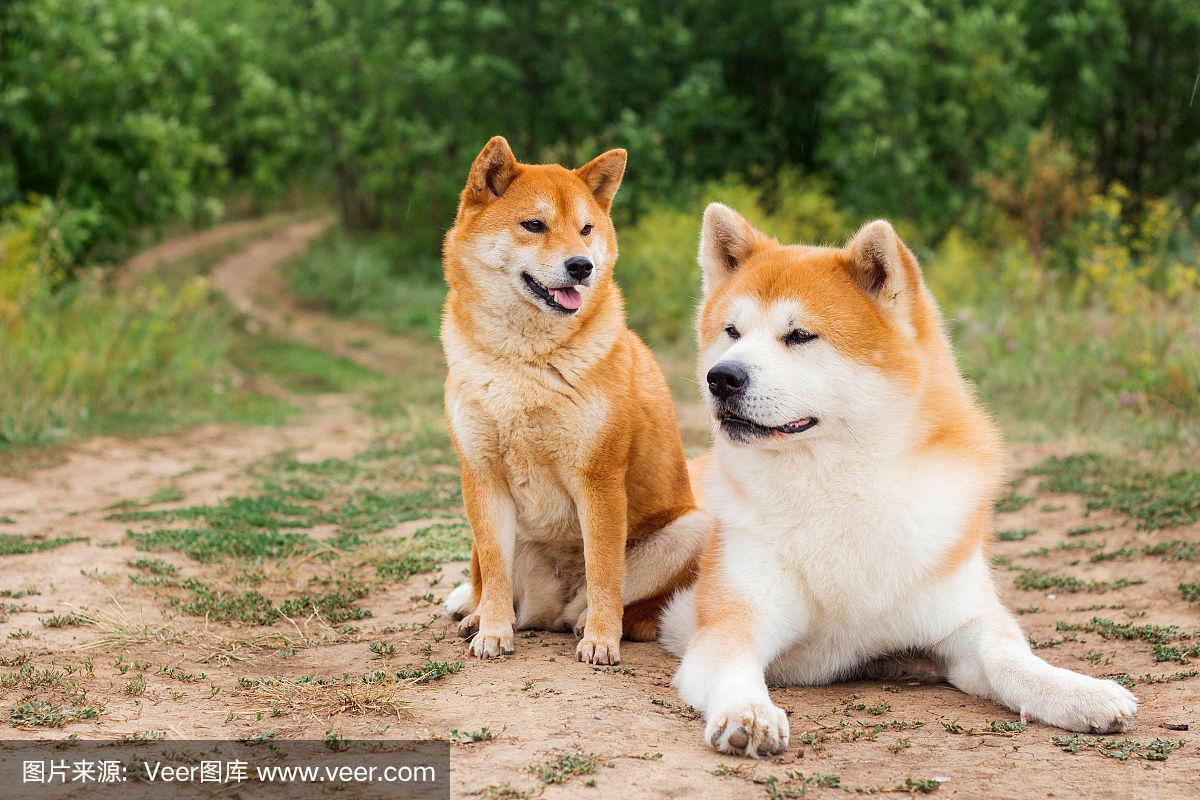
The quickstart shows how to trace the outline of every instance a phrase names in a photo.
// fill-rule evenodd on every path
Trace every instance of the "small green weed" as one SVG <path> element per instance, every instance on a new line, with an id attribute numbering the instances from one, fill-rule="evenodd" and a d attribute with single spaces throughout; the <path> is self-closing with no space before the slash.
<path id="1" fill-rule="evenodd" d="M 496 735 L 490 728 L 485 726 L 475 731 L 461 731 L 457 729 L 451 730 L 447 737 L 449 741 L 461 744 L 470 744 L 494 739 Z"/>
<path id="2" fill-rule="evenodd" d="M 529 770 L 545 784 L 561 784 L 576 776 L 593 774 L 598 771 L 598 763 L 595 757 L 581 752 L 564 754 L 556 759 L 549 760 L 540 765 L 531 766 Z"/>
<path id="3" fill-rule="evenodd" d="M 1156 738 L 1148 743 L 1142 743 L 1130 738 L 1114 739 L 1105 739 L 1097 737 L 1086 737 L 1077 733 L 1052 737 L 1052 742 L 1065 752 L 1076 753 L 1086 750 L 1093 750 L 1103 756 L 1123 761 L 1133 758 L 1151 761 L 1166 761 L 1170 753 L 1185 746 L 1184 740 L 1167 740 Z"/>
<path id="4" fill-rule="evenodd" d="M 1037 530 L 1025 528 L 1026 529 L 1001 530 L 996 532 L 996 538 L 1000 541 L 1022 541 L 1038 532 Z"/>
<path id="5" fill-rule="evenodd" d="M 1016 588 L 1025 590 L 1048 591 L 1071 593 L 1105 593 L 1122 589 L 1130 586 L 1144 584 L 1144 579 L 1129 579 L 1121 578 L 1111 581 L 1082 580 L 1073 576 L 1053 574 L 1026 568 L 1020 568 L 1020 573 L 1013 582 Z"/>
<path id="6" fill-rule="evenodd" d="M 1029 474 L 1041 476 L 1040 491 L 1074 493 L 1083 496 L 1087 510 L 1112 509 L 1135 519 L 1138 528 L 1150 530 L 1193 523 L 1200 519 L 1200 471 L 1184 470 L 1163 473 L 1141 468 L 1132 462 L 1115 459 L 1093 453 L 1053 457 L 1028 470 Z"/>
<path id="7" fill-rule="evenodd" d="M 77 542 L 86 541 L 86 537 L 62 537 L 48 538 L 40 534 L 30 534 L 26 535 L 14 534 L 0 534 L 0 555 L 14 555 L 45 551 L 53 549 Z"/>
<path id="8" fill-rule="evenodd" d="M 1020 480 L 1014 480 L 1010 482 L 1009 487 L 1005 494 L 998 498 L 995 504 L 996 511 L 1000 513 L 1012 513 L 1020 510 L 1030 503 L 1034 501 L 1033 497 L 1022 495 L 1017 491 L 1020 484 Z"/>

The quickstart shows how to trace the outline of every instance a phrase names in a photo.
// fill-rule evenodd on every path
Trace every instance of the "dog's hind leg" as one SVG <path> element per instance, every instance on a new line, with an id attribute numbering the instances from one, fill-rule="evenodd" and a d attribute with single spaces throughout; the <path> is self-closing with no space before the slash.
<path id="1" fill-rule="evenodd" d="M 986 608 L 976 617 L 965 622 L 935 648 L 938 656 L 944 661 L 949 682 L 966 692 L 997 701 L 1022 716 L 1068 730 L 1090 733 L 1121 733 L 1132 727 L 1137 707 L 1135 696 L 1114 681 L 1095 678 L 1051 665 L 1034 654 L 1016 622 L 995 599 L 992 608 Z"/>
<path id="2" fill-rule="evenodd" d="M 516 607 L 516 626 L 517 630 L 542 629 L 561 629 L 556 623 L 562 613 L 566 600 L 567 589 L 556 571 L 553 559 L 538 545 L 518 542 L 513 565 L 514 600 Z"/>

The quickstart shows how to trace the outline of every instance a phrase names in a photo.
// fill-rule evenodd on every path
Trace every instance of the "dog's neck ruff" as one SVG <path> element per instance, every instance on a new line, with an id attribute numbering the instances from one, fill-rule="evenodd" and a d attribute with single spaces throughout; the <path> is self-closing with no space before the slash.
<path id="1" fill-rule="evenodd" d="M 452 294 L 447 304 L 446 324 L 451 327 L 474 348 L 499 361 L 512 361 L 580 374 L 605 357 L 614 348 L 623 327 L 622 307 L 613 285 L 602 286 L 588 298 L 582 311 L 574 317 L 555 316 L 535 308 L 494 308 L 484 304 L 468 304 Z"/>

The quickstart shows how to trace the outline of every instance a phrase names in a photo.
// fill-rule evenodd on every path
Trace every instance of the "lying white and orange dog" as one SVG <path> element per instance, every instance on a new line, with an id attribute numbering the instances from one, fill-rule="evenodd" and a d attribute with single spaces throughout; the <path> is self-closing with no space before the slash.
<path id="1" fill-rule="evenodd" d="M 913 256 L 886 221 L 868 223 L 845 248 L 783 246 L 757 231 L 729 207 L 713 204 L 705 211 L 699 256 L 705 294 L 699 320 L 700 373 L 717 430 L 702 501 L 720 520 L 702 560 L 697 585 L 678 594 L 663 617 L 663 643 L 683 659 L 675 678 L 681 697 L 706 715 L 705 741 L 721 752 L 755 756 L 779 753 L 789 744 L 786 714 L 772 703 L 766 683 L 813 685 L 854 677 L 873 661 L 889 654 L 919 652 L 930 658 L 948 681 L 963 690 L 998 702 L 1023 716 L 1078 732 L 1126 731 L 1138 707 L 1133 695 L 1117 684 L 1052 666 L 1033 654 L 1013 616 L 998 599 L 984 550 L 992 532 L 993 504 L 1002 483 L 1002 446 L 997 430 L 959 374 L 938 310 Z"/>

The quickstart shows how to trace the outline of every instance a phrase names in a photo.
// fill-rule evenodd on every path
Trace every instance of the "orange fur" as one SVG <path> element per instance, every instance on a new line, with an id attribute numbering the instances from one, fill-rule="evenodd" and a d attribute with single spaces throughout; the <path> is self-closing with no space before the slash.
<path id="1" fill-rule="evenodd" d="M 493 545 L 493 521 L 487 504 L 513 498 L 520 518 L 549 514 L 559 488 L 574 504 L 578 521 L 564 527 L 554 549 L 577 552 L 586 572 L 587 627 L 584 640 L 602 641 L 614 654 L 622 629 L 622 588 L 626 550 L 696 508 L 667 383 L 647 347 L 625 326 L 621 293 L 611 277 L 617 242 L 608 210 L 624 170 L 624 151 L 610 151 L 579 169 L 517 163 L 499 136 L 478 155 L 444 248 L 445 275 L 449 288 L 443 316 L 443 339 L 450 367 L 446 389 L 447 410 L 463 467 L 464 498 L 475 538 L 475 594 L 480 600 L 481 631 L 485 612 L 496 622 L 502 606 L 512 610 L 513 594 L 499 549 Z M 499 307 L 509 289 L 487 260 L 504 258 L 498 249 L 521 253 L 532 264 L 558 264 L 566 254 L 602 252 L 607 263 L 598 264 L 594 283 L 583 289 L 583 305 L 574 315 L 553 316 L 530 301 Z M 636 632 L 644 636 L 657 621 L 648 617 L 663 605 L 655 598 L 639 598 Z M 524 230 L 520 223 L 533 218 L 546 221 L 549 230 L 540 233 Z M 678 576 L 663 575 L 663 591 L 678 584 Z M 516 537 L 527 536 L 524 526 L 516 526 Z M 585 220 L 593 227 L 588 235 L 580 227 Z"/>

